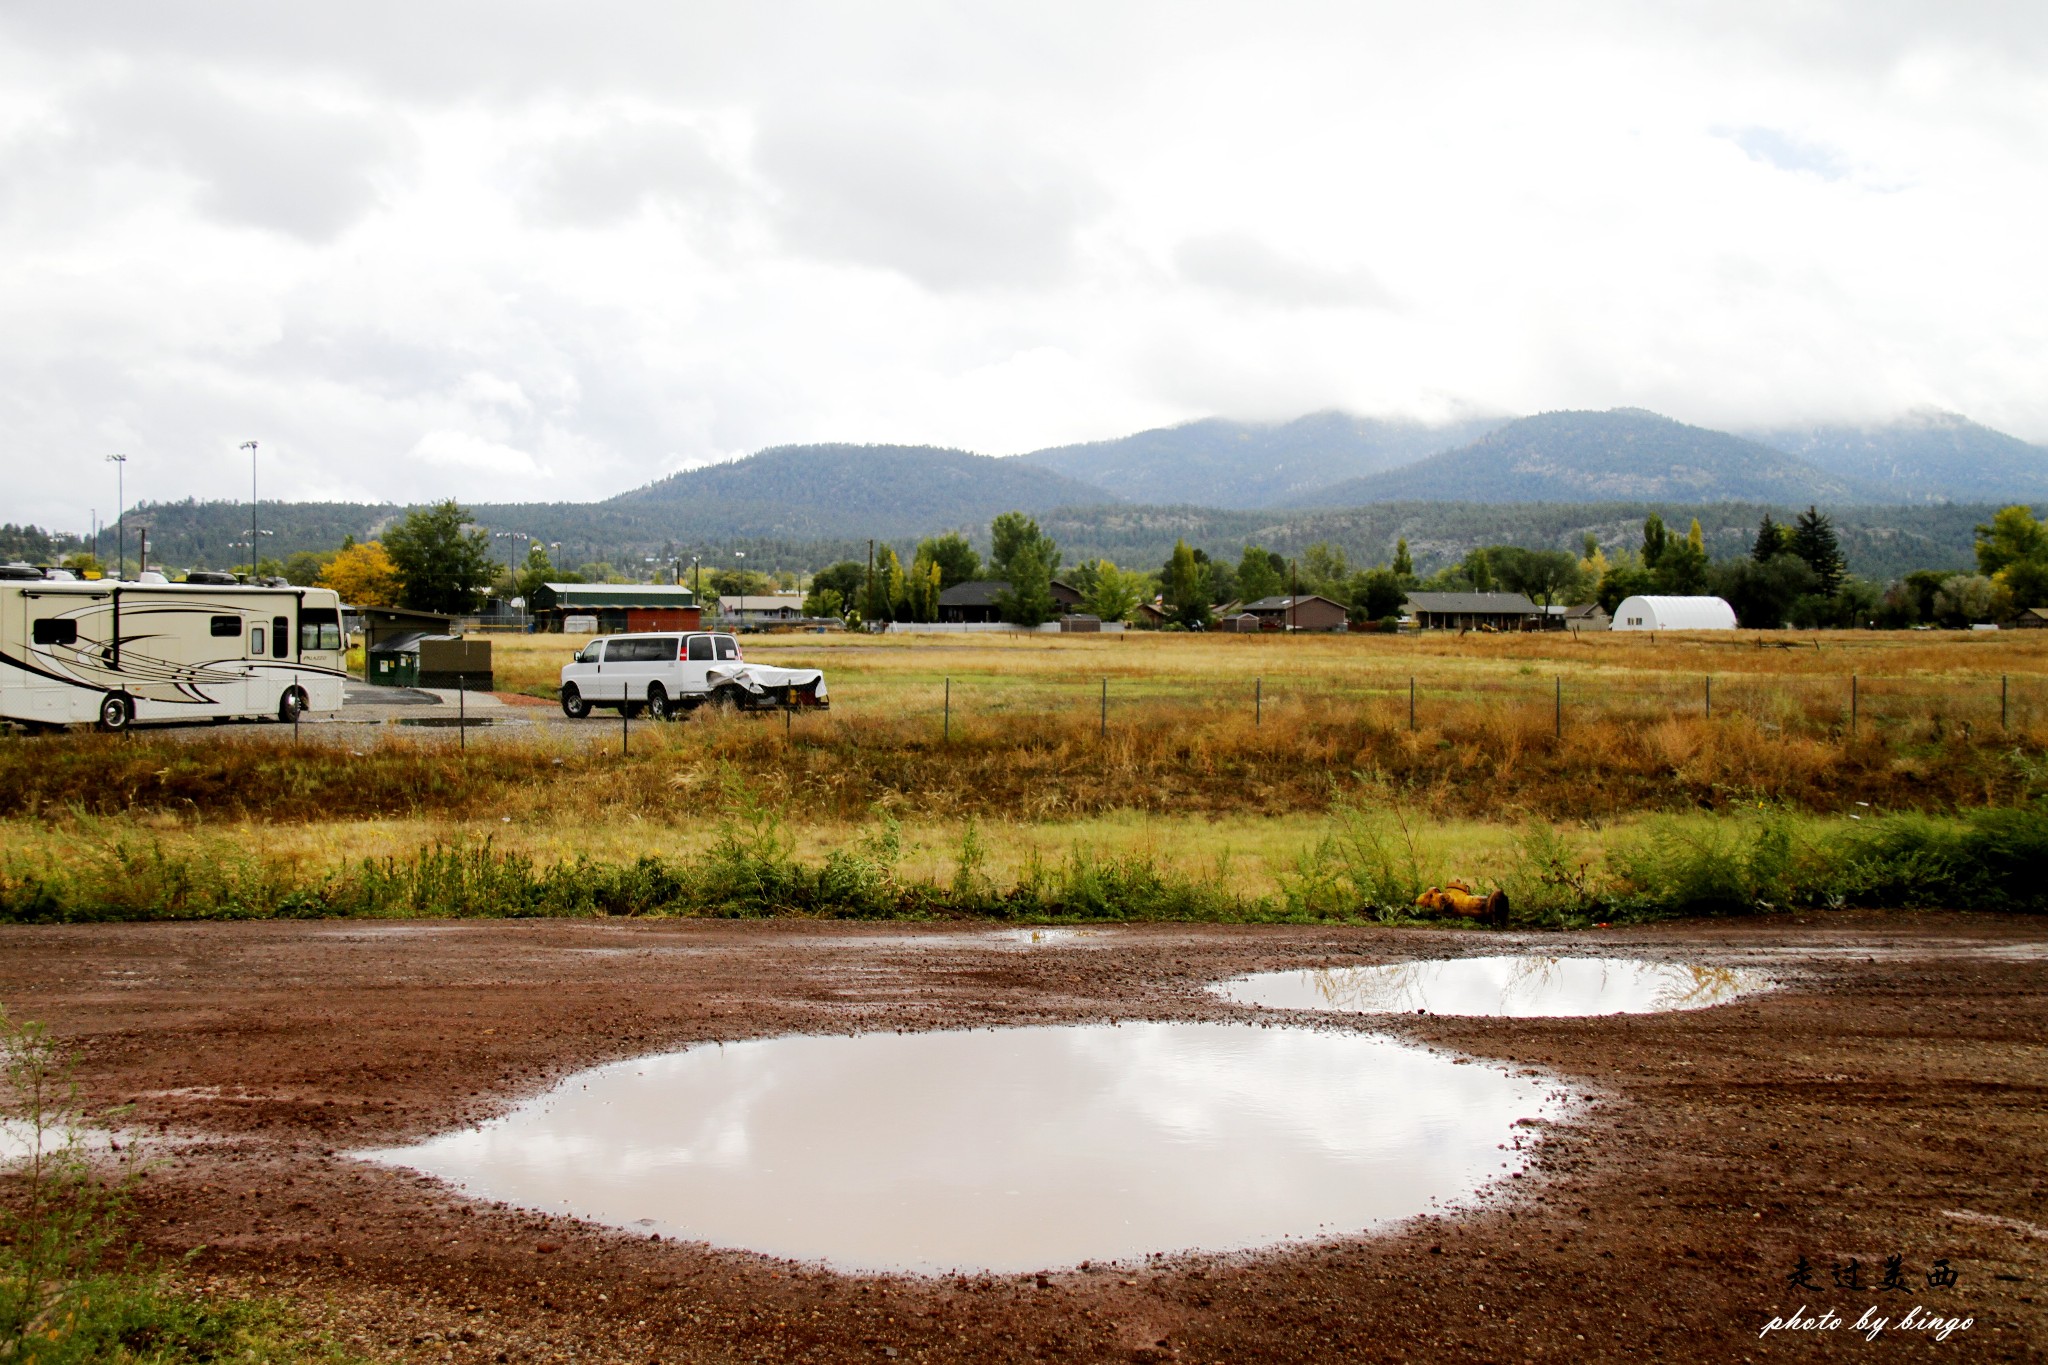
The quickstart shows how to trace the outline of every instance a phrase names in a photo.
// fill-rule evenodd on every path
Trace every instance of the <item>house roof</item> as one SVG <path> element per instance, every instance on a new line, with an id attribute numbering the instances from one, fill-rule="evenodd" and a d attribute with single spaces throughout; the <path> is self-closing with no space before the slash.
<path id="1" fill-rule="evenodd" d="M 994 606 L 997 595 L 1008 592 L 1010 586 L 1006 580 L 972 580 L 959 583 L 941 591 L 937 602 L 941 606 Z"/>
<path id="2" fill-rule="evenodd" d="M 688 586 L 645 584 L 594 584 L 549 582 L 541 586 L 552 598 L 552 604 L 562 609 L 646 607 L 686 608 L 697 605 L 695 594 Z"/>
<path id="3" fill-rule="evenodd" d="M 1406 604 L 1411 611 L 1456 614 L 1505 614 L 1540 615 L 1540 610 L 1532 600 L 1520 593 L 1473 592 L 1416 592 L 1407 594 Z"/>
<path id="4" fill-rule="evenodd" d="M 725 612 L 742 611 L 762 612 L 783 609 L 801 610 L 803 595 L 791 594 L 746 595 L 721 595 L 718 599 L 720 609 Z"/>
<path id="5" fill-rule="evenodd" d="M 1306 594 L 1298 596 L 1279 596 L 1263 598 L 1245 605 L 1241 610 L 1245 613 L 1262 614 L 1286 611 L 1298 605 L 1305 605 L 1311 602 L 1322 602 L 1343 611 L 1343 605 L 1329 598 L 1314 594 Z"/>
<path id="6" fill-rule="evenodd" d="M 997 595 L 1010 591 L 1010 584 L 1003 580 L 972 580 L 957 584 L 941 591 L 937 603 L 942 607 L 995 607 Z M 1079 591 L 1055 578 L 1051 583 L 1056 599 L 1063 592 L 1078 601 L 1080 597 Z"/>

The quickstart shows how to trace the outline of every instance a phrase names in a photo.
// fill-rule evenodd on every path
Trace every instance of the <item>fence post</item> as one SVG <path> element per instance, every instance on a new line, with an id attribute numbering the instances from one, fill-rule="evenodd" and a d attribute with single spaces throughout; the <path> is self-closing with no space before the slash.
<path id="1" fill-rule="evenodd" d="M 1415 685 L 1415 678 L 1411 675 L 1409 691 L 1409 705 L 1408 709 L 1409 727 L 1412 733 L 1416 728 Z"/>
<path id="2" fill-rule="evenodd" d="M 1255 727 L 1262 724 L 1262 678 L 1255 678 Z"/>
<path id="3" fill-rule="evenodd" d="M 1852 737 L 1857 733 L 1859 713 L 1859 680 L 1857 675 L 1852 675 L 1851 682 L 1852 684 L 1850 730 Z"/>
<path id="4" fill-rule="evenodd" d="M 1103 677 L 1101 685 L 1101 704 L 1099 738 L 1106 740 L 1107 694 L 1107 678 Z"/>
<path id="5" fill-rule="evenodd" d="M 1562 680 L 1560 674 L 1555 678 L 1554 707 L 1554 738 L 1561 738 L 1562 731 L 1561 692 Z"/>
<path id="6" fill-rule="evenodd" d="M 2008 676 L 2001 675 L 2001 731 L 2008 730 L 2008 706 L 2009 684 Z"/>
<path id="7" fill-rule="evenodd" d="M 300 686 L 298 676 L 294 673 L 292 686 L 294 699 L 293 714 L 292 718 L 294 747 L 299 743 L 299 723 L 303 705 L 300 695 Z"/>
<path id="8" fill-rule="evenodd" d="M 466 674 L 458 673 L 458 725 L 459 749 L 466 751 Z"/>
<path id="9" fill-rule="evenodd" d="M 944 679 L 944 706 L 943 739 L 949 743 L 950 737 L 950 675 Z"/>
<path id="10" fill-rule="evenodd" d="M 1705 717 L 1711 720 L 1711 674 L 1705 678 Z"/>
<path id="11" fill-rule="evenodd" d="M 625 700 L 622 693 L 620 712 L 622 731 L 622 757 L 629 753 L 629 718 L 630 702 Z"/>

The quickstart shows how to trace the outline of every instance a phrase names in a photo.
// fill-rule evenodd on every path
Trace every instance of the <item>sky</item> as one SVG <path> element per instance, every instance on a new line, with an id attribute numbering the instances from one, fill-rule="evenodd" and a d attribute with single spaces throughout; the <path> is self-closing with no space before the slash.
<path id="1" fill-rule="evenodd" d="M 539 2 L 0 0 L 0 519 L 76 529 L 111 516 L 119 451 L 128 501 L 249 497 L 252 474 L 264 499 L 588 500 L 771 445 L 822 440 L 935 444 L 1005 455 L 1213 415 L 1278 420 L 1325 408 L 1425 418 L 1631 405 L 1718 427 L 1874 421 L 1935 407 L 2048 442 L 2048 5 L 2033 3 L 1298 3 Z"/>

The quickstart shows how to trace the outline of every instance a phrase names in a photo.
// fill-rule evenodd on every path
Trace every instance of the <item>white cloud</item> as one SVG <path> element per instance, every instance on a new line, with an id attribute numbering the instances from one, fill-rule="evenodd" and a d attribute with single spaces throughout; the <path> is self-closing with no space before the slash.
<path id="1" fill-rule="evenodd" d="M 819 439 L 933 441 L 1005 453 L 1215 413 L 1279 417 L 1326 406 L 1389 412 L 1639 405 L 1714 424 L 1881 417 L 1919 405 L 1953 409 L 2035 440 L 2048 439 L 2048 274 L 2032 228 L 2048 211 L 2048 7 L 1890 0 L 1791 6 L 1744 0 L 1671 7 L 1591 0 L 1560 10 L 1462 0 L 1431 6 L 1274 3 L 613 5 L 599 22 L 539 0 L 380 0 L 323 8 L 229 0 L 198 7 L 115 0 L 0 11 L 0 427 L 7 437 L 0 518 L 78 526 L 113 502 L 102 454 L 127 451 L 130 497 L 242 496 L 241 439 L 263 439 L 265 495 L 491 499 L 593 497 L 773 443 Z"/>

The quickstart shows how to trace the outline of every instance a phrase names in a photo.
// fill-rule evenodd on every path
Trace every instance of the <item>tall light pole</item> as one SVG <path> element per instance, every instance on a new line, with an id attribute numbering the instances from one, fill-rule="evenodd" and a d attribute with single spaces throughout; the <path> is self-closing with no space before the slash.
<path id="1" fill-rule="evenodd" d="M 115 463 L 117 468 L 117 559 L 114 576 L 117 582 L 121 577 L 125 560 L 125 500 L 124 487 L 125 467 L 128 457 L 124 454 L 111 454 L 105 457 L 106 461 Z"/>
<path id="2" fill-rule="evenodd" d="M 250 453 L 252 472 L 251 536 L 250 541 L 251 556 L 250 575 L 252 580 L 256 577 L 257 567 L 257 459 L 258 441 L 250 440 L 241 444 L 240 448 Z"/>

